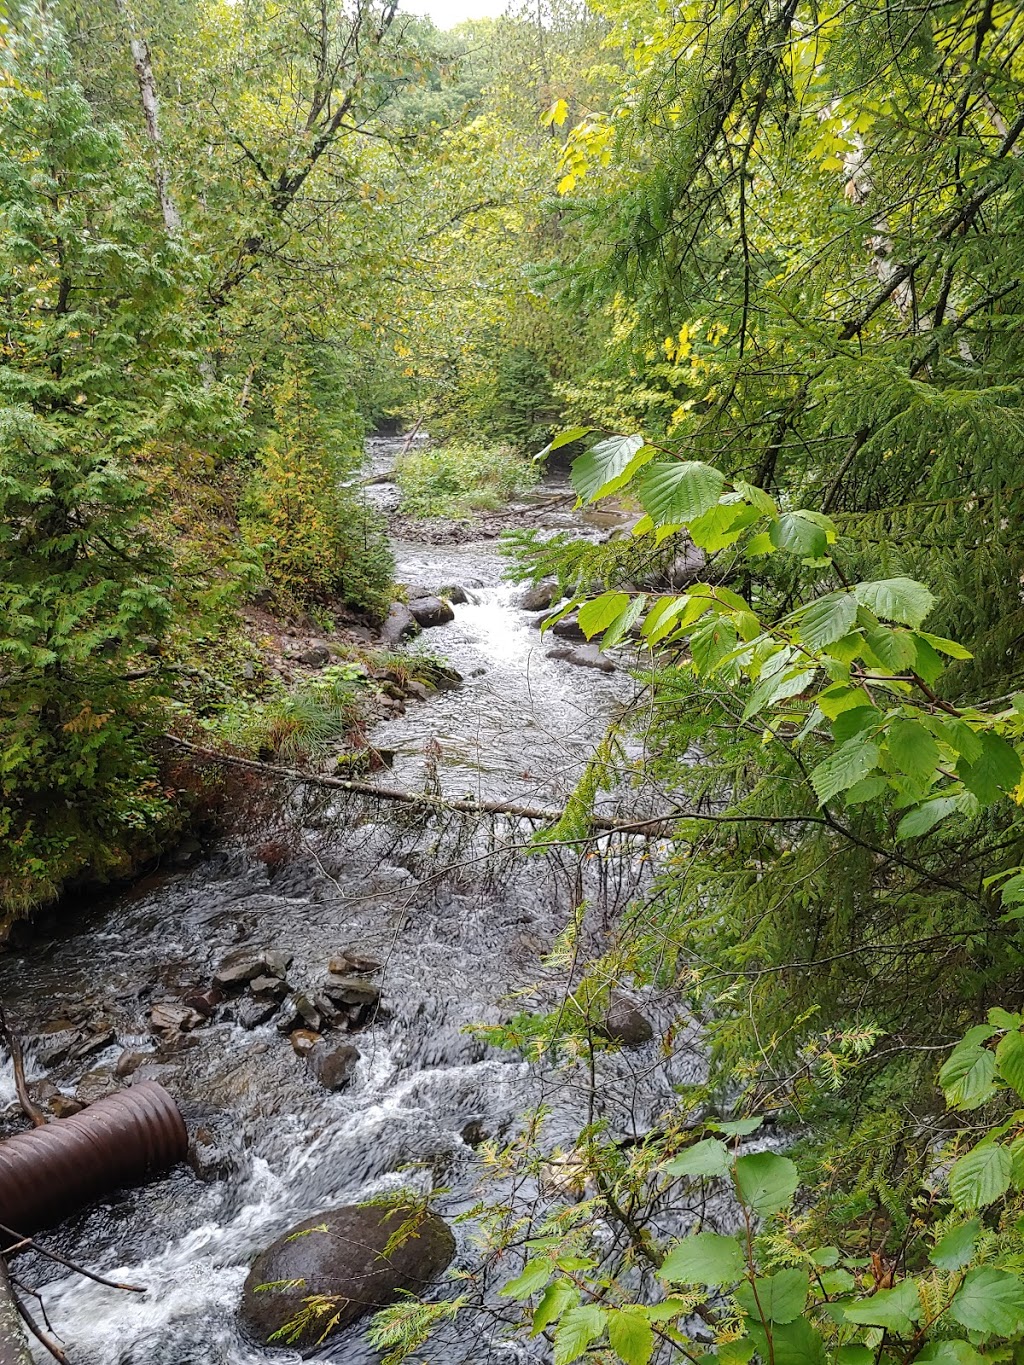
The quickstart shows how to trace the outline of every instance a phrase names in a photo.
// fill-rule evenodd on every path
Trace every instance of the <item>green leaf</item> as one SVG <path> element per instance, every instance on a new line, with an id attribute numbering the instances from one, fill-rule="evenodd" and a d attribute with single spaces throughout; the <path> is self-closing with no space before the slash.
<path id="1" fill-rule="evenodd" d="M 821 558 L 827 551 L 829 542 L 826 530 L 802 512 L 783 513 L 769 528 L 769 536 L 775 548 L 807 558 Z"/>
<path id="2" fill-rule="evenodd" d="M 923 836 L 957 809 L 957 799 L 953 797 L 939 797 L 928 800 L 907 813 L 901 820 L 897 828 L 897 838 L 901 840 Z"/>
<path id="3" fill-rule="evenodd" d="M 953 1299 L 949 1311 L 951 1316 L 969 1331 L 1004 1337 L 1015 1336 L 1024 1326 L 1024 1283 L 1018 1275 L 991 1267 L 980 1267 L 968 1272 L 961 1287 Z"/>
<path id="4" fill-rule="evenodd" d="M 765 1277 L 755 1279 L 752 1284 L 747 1280 L 734 1291 L 734 1297 L 742 1309 L 754 1319 L 783 1324 L 794 1321 L 803 1311 L 809 1289 L 809 1276 L 806 1270 L 786 1269 Z"/>
<path id="5" fill-rule="evenodd" d="M 713 1286 L 731 1286 L 744 1275 L 744 1263 L 741 1248 L 736 1238 L 708 1232 L 701 1232 L 685 1238 L 672 1247 L 657 1273 L 659 1278 L 678 1283 L 703 1284 Z"/>
<path id="6" fill-rule="evenodd" d="M 907 630 L 879 624 L 864 630 L 864 640 L 871 652 L 882 666 L 893 674 L 901 674 L 915 665 L 917 660 L 917 651 L 914 638 Z"/>
<path id="7" fill-rule="evenodd" d="M 858 583 L 853 590 L 858 602 L 879 618 L 892 621 L 915 628 L 919 627 L 934 605 L 935 599 L 927 587 L 920 583 L 905 577 Z"/>
<path id="8" fill-rule="evenodd" d="M 962 1111 L 971 1110 L 986 1102 L 995 1091 L 996 1059 L 991 1051 L 976 1045 L 965 1047 L 961 1043 L 954 1051 L 939 1072 L 939 1082 L 951 1107 Z"/>
<path id="9" fill-rule="evenodd" d="M 532 1321 L 532 1334 L 537 1335 L 553 1322 L 560 1318 L 566 1310 L 578 1300 L 578 1291 L 572 1283 L 563 1279 L 555 1279 L 548 1284 L 534 1313 Z"/>
<path id="10" fill-rule="evenodd" d="M 646 607 L 647 598 L 644 593 L 631 598 L 627 607 L 610 625 L 602 638 L 601 649 L 608 649 L 619 643 L 630 631 L 643 614 Z"/>
<path id="11" fill-rule="evenodd" d="M 720 1365 L 747 1365 L 753 1356 L 757 1348 L 755 1343 L 749 1336 L 735 1341 L 717 1343 L 717 1352 Z"/>
<path id="12" fill-rule="evenodd" d="M 916 1284 L 913 1280 L 906 1280 L 894 1288 L 880 1290 L 865 1300 L 844 1307 L 844 1316 L 848 1322 L 882 1327 L 901 1334 L 906 1334 L 912 1330 L 912 1324 L 919 1319 L 922 1310 Z"/>
<path id="13" fill-rule="evenodd" d="M 951 1271 L 959 1269 L 971 1260 L 977 1240 L 981 1230 L 981 1222 L 977 1219 L 971 1219 L 946 1233 L 931 1251 L 929 1258 L 932 1264 L 940 1269 Z"/>
<path id="14" fill-rule="evenodd" d="M 637 486 L 637 497 L 655 525 L 690 524 L 717 506 L 724 487 L 724 476 L 712 466 L 696 461 L 658 462 L 647 467 Z"/>
<path id="15" fill-rule="evenodd" d="M 1006 1033 L 998 1045 L 995 1054 L 995 1063 L 999 1076 L 1015 1090 L 1018 1096 L 1024 1097 L 1024 1036 L 1018 1031 Z"/>
<path id="16" fill-rule="evenodd" d="M 848 1344 L 839 1348 L 837 1355 L 837 1365 L 874 1365 L 875 1352 L 866 1346 L 857 1344 Z"/>
<path id="17" fill-rule="evenodd" d="M 776 1212 L 788 1206 L 794 1196 L 799 1180 L 796 1165 L 791 1159 L 772 1153 L 758 1153 L 741 1157 L 735 1162 L 734 1181 L 739 1197 L 747 1207 L 762 1216 Z"/>
<path id="18" fill-rule="evenodd" d="M 949 1171 L 948 1181 L 951 1196 L 956 1209 L 967 1211 L 987 1207 L 1005 1194 L 1010 1184 L 1011 1156 L 1007 1148 L 993 1142 L 977 1146 L 960 1158 Z"/>
<path id="19" fill-rule="evenodd" d="M 746 528 L 759 519 L 759 514 L 756 509 L 746 504 L 734 494 L 725 494 L 719 504 L 703 515 L 689 523 L 688 532 L 695 545 L 709 553 L 713 553 L 735 542 Z"/>
<path id="20" fill-rule="evenodd" d="M 764 515 L 775 516 L 777 510 L 775 500 L 762 489 L 743 480 L 733 479 L 733 488 L 744 500 L 753 506 Z"/>
<path id="21" fill-rule="evenodd" d="M 922 632 L 923 637 L 933 649 L 957 660 L 968 660 L 974 657 L 970 651 L 957 642 L 926 632 Z"/>
<path id="22" fill-rule="evenodd" d="M 924 782 L 933 774 L 940 761 L 940 752 L 937 744 L 928 729 L 919 721 L 907 718 L 896 718 L 889 727 L 887 734 L 887 746 L 890 757 L 898 769 L 907 776 L 919 782 Z"/>
<path id="23" fill-rule="evenodd" d="M 549 1283 L 553 1273 L 553 1266 L 548 1258 L 530 1260 L 520 1275 L 507 1283 L 500 1290 L 501 1295 L 523 1301 Z"/>
<path id="24" fill-rule="evenodd" d="M 736 631 L 729 618 L 717 617 L 701 627 L 690 637 L 690 646 L 691 656 L 698 673 L 703 676 L 709 675 L 735 648 L 737 641 Z"/>
<path id="25" fill-rule="evenodd" d="M 975 762 L 982 754 L 982 743 L 979 733 L 964 721 L 958 718 L 941 717 L 935 722 L 938 726 L 941 738 L 961 756 L 971 763 Z"/>
<path id="26" fill-rule="evenodd" d="M 816 651 L 840 639 L 849 633 L 856 621 L 857 601 L 851 592 L 835 592 L 821 598 L 814 602 L 797 614 L 799 639 L 811 649 Z"/>
<path id="27" fill-rule="evenodd" d="M 569 1309 L 562 1317 L 554 1334 L 554 1365 L 569 1365 L 583 1355 L 589 1346 L 604 1333 L 607 1313 L 596 1305 L 590 1304 Z"/>
<path id="28" fill-rule="evenodd" d="M 981 753 L 974 762 L 961 758 L 956 769 L 958 776 L 983 805 L 991 804 L 1003 793 L 1012 791 L 1020 781 L 1022 773 L 1021 761 L 1014 748 L 1007 741 L 988 731 L 979 733 Z"/>
<path id="29" fill-rule="evenodd" d="M 584 604 L 579 610 L 578 617 L 580 628 L 588 639 L 609 627 L 630 604 L 630 597 L 624 592 L 607 592 Z"/>
<path id="30" fill-rule="evenodd" d="M 581 502 L 593 502 L 610 495 L 625 485 L 637 470 L 655 456 L 656 450 L 646 445 L 640 435 L 615 435 L 600 442 L 573 462 L 571 473 L 572 484 Z"/>
<path id="31" fill-rule="evenodd" d="M 999 890 L 1002 903 L 1006 905 L 1015 905 L 1024 904 L 1024 873 L 1017 873 L 1006 881 Z"/>
<path id="32" fill-rule="evenodd" d="M 771 1330 L 771 1344 L 769 1348 L 768 1335 L 759 1323 L 751 1322 L 748 1330 L 757 1347 L 762 1362 L 774 1361 L 774 1365 L 824 1365 L 826 1358 L 821 1334 L 805 1319 L 799 1319 L 791 1323 L 774 1325 Z"/>
<path id="33" fill-rule="evenodd" d="M 581 426 L 562 429 L 554 436 L 546 448 L 547 453 L 553 451 L 575 442 L 590 434 L 593 428 Z"/>
<path id="34" fill-rule="evenodd" d="M 970 1343 L 960 1340 L 941 1340 L 928 1344 L 915 1358 L 916 1363 L 926 1365 L 985 1365 L 986 1360 Z"/>
<path id="35" fill-rule="evenodd" d="M 627 1365 L 647 1365 L 655 1349 L 655 1336 L 649 1322 L 638 1313 L 626 1310 L 609 1314 L 607 1329 L 609 1341 L 617 1356 Z"/>
<path id="36" fill-rule="evenodd" d="M 726 1121 L 718 1120 L 708 1121 L 707 1126 L 729 1137 L 741 1137 L 748 1136 L 760 1129 L 764 1121 L 763 1115 L 752 1117 Z"/>
<path id="37" fill-rule="evenodd" d="M 839 793 L 851 787 L 872 772 L 877 765 L 880 751 L 878 744 L 865 735 L 857 735 L 838 747 L 810 773 L 810 781 L 822 806 Z"/>
<path id="38" fill-rule="evenodd" d="M 708 1138 L 695 1143 L 667 1164 L 664 1168 L 668 1174 L 675 1176 L 722 1176 L 728 1173 L 731 1161 L 728 1149 L 723 1142 L 714 1138 Z"/>

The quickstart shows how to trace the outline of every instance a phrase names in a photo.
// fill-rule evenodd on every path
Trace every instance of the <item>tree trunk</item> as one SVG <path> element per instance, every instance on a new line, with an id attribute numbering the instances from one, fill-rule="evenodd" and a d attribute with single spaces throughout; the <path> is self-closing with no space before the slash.
<path id="1" fill-rule="evenodd" d="M 124 25 L 133 65 L 136 75 L 147 132 L 152 149 L 155 185 L 166 231 L 169 237 L 175 237 L 180 229 L 180 216 L 170 192 L 167 173 L 163 162 L 159 124 L 159 105 L 150 52 L 146 39 L 136 32 L 134 18 L 126 0 L 116 0 L 117 9 Z"/>

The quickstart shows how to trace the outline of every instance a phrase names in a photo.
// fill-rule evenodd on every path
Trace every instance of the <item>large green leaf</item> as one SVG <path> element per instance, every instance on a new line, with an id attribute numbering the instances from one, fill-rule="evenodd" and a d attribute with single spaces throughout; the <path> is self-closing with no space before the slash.
<path id="1" fill-rule="evenodd" d="M 958 805 L 957 797 L 946 797 L 933 798 L 912 809 L 901 820 L 897 828 L 897 836 L 900 840 L 923 836 L 957 809 Z"/>
<path id="2" fill-rule="evenodd" d="M 940 750 L 930 731 L 918 720 L 910 718 L 896 718 L 889 727 L 887 734 L 887 746 L 890 757 L 900 771 L 915 781 L 924 782 L 933 774 L 940 761 Z"/>
<path id="3" fill-rule="evenodd" d="M 807 1270 L 785 1269 L 771 1275 L 744 1282 L 734 1292 L 737 1303 L 752 1319 L 779 1324 L 791 1323 L 803 1312 L 809 1289 L 809 1276 Z"/>
<path id="4" fill-rule="evenodd" d="M 581 629 L 588 639 L 605 630 L 629 607 L 630 601 L 628 594 L 621 592 L 607 592 L 584 604 L 580 609 L 577 618 Z"/>
<path id="5" fill-rule="evenodd" d="M 812 650 L 818 650 L 840 639 L 851 631 L 856 621 L 857 601 L 851 592 L 835 592 L 818 599 L 800 612 L 796 618 L 800 640 Z"/>
<path id="6" fill-rule="evenodd" d="M 690 649 L 694 665 L 700 675 L 707 676 L 730 654 L 737 644 L 737 634 L 731 621 L 725 617 L 716 617 L 699 628 L 690 638 Z"/>
<path id="7" fill-rule="evenodd" d="M 955 1109 L 970 1110 L 986 1102 L 995 1091 L 996 1059 L 991 1051 L 976 1044 L 964 1047 L 961 1043 L 939 1071 L 939 1082 L 943 1089 L 948 1104 Z"/>
<path id="8" fill-rule="evenodd" d="M 549 1283 L 553 1273 L 552 1262 L 546 1258 L 535 1258 L 527 1263 L 520 1275 L 506 1283 L 500 1291 L 501 1295 L 520 1300 L 526 1299 Z"/>
<path id="9" fill-rule="evenodd" d="M 585 1353 L 589 1346 L 604 1333 L 608 1313 L 596 1305 L 590 1304 L 569 1309 L 561 1319 L 554 1333 L 554 1365 L 569 1365 Z"/>
<path id="10" fill-rule="evenodd" d="M 935 604 L 934 596 L 925 585 L 905 577 L 857 583 L 853 590 L 858 602 L 880 618 L 916 628 L 920 626 Z"/>
<path id="11" fill-rule="evenodd" d="M 788 1158 L 765 1152 L 740 1157 L 735 1164 L 734 1181 L 739 1197 L 747 1207 L 762 1216 L 777 1212 L 789 1205 L 795 1193 L 799 1180 L 796 1164 Z"/>
<path id="12" fill-rule="evenodd" d="M 1010 743 L 991 732 L 986 731 L 979 734 L 981 752 L 976 760 L 969 762 L 963 758 L 958 762 L 956 770 L 963 783 L 983 805 L 991 804 L 1003 793 L 1011 792 L 1021 780 L 1022 772 L 1021 760 Z"/>
<path id="13" fill-rule="evenodd" d="M 810 773 L 810 780 L 820 803 L 824 805 L 835 796 L 851 787 L 872 772 L 877 765 L 880 751 L 877 743 L 865 734 L 859 734 L 839 746 Z"/>
<path id="14" fill-rule="evenodd" d="M 996 1050 L 995 1059 L 996 1068 L 1000 1077 L 1010 1085 L 1024 1099 L 1024 1034 L 1016 1030 L 1006 1034 L 1001 1040 Z"/>
<path id="15" fill-rule="evenodd" d="M 625 1310 L 609 1314 L 607 1325 L 609 1342 L 619 1359 L 627 1365 L 647 1365 L 654 1351 L 656 1340 L 649 1322 L 637 1312 Z"/>
<path id="16" fill-rule="evenodd" d="M 572 484 L 582 502 L 592 502 L 609 495 L 624 486 L 636 471 L 657 454 L 653 448 L 645 445 L 640 435 L 615 435 L 600 442 L 573 462 L 571 477 Z"/>
<path id="17" fill-rule="evenodd" d="M 950 1192 L 955 1208 L 969 1211 L 986 1207 L 1001 1197 L 1009 1188 L 1011 1168 L 1011 1155 L 1008 1149 L 994 1142 L 978 1145 L 968 1152 L 951 1167 L 948 1178 Z"/>
<path id="18" fill-rule="evenodd" d="M 853 1323 L 883 1327 L 901 1334 L 909 1333 L 912 1329 L 912 1324 L 920 1318 L 922 1310 L 916 1284 L 913 1280 L 906 1280 L 894 1288 L 879 1291 L 864 1300 L 844 1306 L 844 1315 L 846 1320 Z"/>
<path id="19" fill-rule="evenodd" d="M 771 524 L 768 534 L 775 548 L 807 558 L 820 558 L 826 554 L 829 542 L 826 530 L 818 521 L 799 511 L 784 514 Z"/>
<path id="20" fill-rule="evenodd" d="M 934 1265 L 940 1269 L 951 1271 L 959 1269 L 970 1261 L 981 1229 L 980 1219 L 974 1218 L 948 1231 L 933 1248 L 929 1258 Z"/>
<path id="21" fill-rule="evenodd" d="M 685 1238 L 673 1246 L 658 1271 L 658 1277 L 672 1282 L 718 1286 L 731 1286 L 744 1275 L 744 1263 L 741 1248 L 736 1238 L 708 1232 L 701 1232 Z"/>
<path id="22" fill-rule="evenodd" d="M 664 1169 L 669 1174 L 676 1176 L 722 1176 L 728 1172 L 731 1162 L 728 1149 L 723 1142 L 715 1138 L 708 1138 L 695 1143 L 667 1164 Z"/>
<path id="23" fill-rule="evenodd" d="M 718 505 L 724 486 L 724 476 L 712 466 L 694 461 L 678 462 L 657 462 L 646 468 L 637 485 L 637 497 L 655 525 L 689 524 L 702 516 Z"/>
<path id="24" fill-rule="evenodd" d="M 569 1280 L 555 1279 L 548 1284 L 533 1315 L 532 1324 L 532 1334 L 538 1334 L 555 1321 L 571 1306 L 578 1301 L 579 1291 Z"/>
<path id="25" fill-rule="evenodd" d="M 762 1362 L 774 1361 L 774 1365 L 823 1365 L 827 1359 L 821 1334 L 805 1319 L 801 1318 L 790 1323 L 774 1325 L 771 1329 L 771 1342 L 769 1346 L 768 1335 L 759 1323 L 751 1322 L 748 1329 L 751 1337 L 757 1346 L 758 1353 Z"/>
<path id="26" fill-rule="evenodd" d="M 1024 1327 L 1024 1283 L 1019 1275 L 991 1267 L 979 1267 L 968 1272 L 961 1287 L 953 1299 L 949 1310 L 952 1317 L 970 1331 L 1003 1337 L 1014 1336 Z"/>
<path id="27" fill-rule="evenodd" d="M 985 1365 L 986 1359 L 969 1342 L 961 1340 L 941 1340 L 927 1344 L 915 1359 L 916 1365 Z"/>

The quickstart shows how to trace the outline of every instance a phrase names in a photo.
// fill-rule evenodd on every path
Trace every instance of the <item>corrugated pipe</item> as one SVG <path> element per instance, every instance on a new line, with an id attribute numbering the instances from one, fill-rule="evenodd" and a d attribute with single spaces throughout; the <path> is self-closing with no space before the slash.
<path id="1" fill-rule="evenodd" d="M 156 1082 L 143 1082 L 89 1105 L 82 1112 L 0 1141 L 0 1223 L 27 1235 L 60 1221 L 105 1194 L 163 1172 L 187 1156 L 188 1136 L 180 1111 L 170 1094 Z"/>

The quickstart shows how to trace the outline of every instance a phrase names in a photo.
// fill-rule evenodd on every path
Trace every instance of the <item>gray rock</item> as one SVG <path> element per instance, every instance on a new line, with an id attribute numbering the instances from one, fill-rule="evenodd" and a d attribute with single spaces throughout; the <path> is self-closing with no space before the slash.
<path id="1" fill-rule="evenodd" d="M 444 585 L 438 589 L 437 595 L 446 599 L 454 605 L 464 604 L 469 600 L 465 588 L 459 585 Z"/>
<path id="2" fill-rule="evenodd" d="M 237 1020 L 241 1027 L 251 1030 L 269 1021 L 277 1012 L 280 1002 L 276 997 L 266 994 L 243 997 L 238 1003 L 235 1010 Z"/>
<path id="3" fill-rule="evenodd" d="M 75 1100 L 79 1105 L 87 1106 L 114 1093 L 119 1087 L 113 1071 L 109 1068 L 103 1067 L 89 1071 L 80 1079 L 75 1092 Z"/>
<path id="4" fill-rule="evenodd" d="M 323 1295 L 331 1301 L 326 1314 L 305 1324 L 293 1344 L 301 1349 L 319 1345 L 329 1322 L 328 1339 L 355 1320 L 395 1301 L 404 1292 L 420 1293 L 447 1267 L 455 1253 L 455 1240 L 446 1223 L 435 1214 L 414 1214 L 408 1209 L 388 1209 L 372 1206 L 346 1206 L 320 1214 L 289 1230 L 256 1258 L 244 1284 L 240 1312 L 243 1322 L 258 1343 L 270 1345 L 273 1335 L 303 1312 L 310 1298 Z M 404 1237 L 385 1259 L 383 1253 L 388 1240 L 413 1218 L 413 1235 Z"/>
<path id="5" fill-rule="evenodd" d="M 404 583 L 399 585 L 404 591 L 408 602 L 424 599 L 435 595 L 431 589 L 421 584 L 411 583 Z"/>
<path id="6" fill-rule="evenodd" d="M 206 1022 L 203 1015 L 187 1006 L 176 1002 L 163 1001 L 154 1005 L 150 1012 L 150 1026 L 152 1030 L 167 1037 L 192 1030 Z"/>
<path id="7" fill-rule="evenodd" d="M 222 961 L 214 974 L 214 984 L 223 987 L 242 986 L 262 974 L 265 970 L 264 956 L 262 950 L 251 947 L 242 947 L 228 954 Z"/>
<path id="8" fill-rule="evenodd" d="M 439 597 L 432 596 L 411 601 L 409 605 L 409 611 L 418 625 L 424 628 L 436 627 L 446 624 L 454 619 L 454 611 L 450 603 Z"/>
<path id="9" fill-rule="evenodd" d="M 297 656 L 299 663 L 309 668 L 322 669 L 331 661 L 331 651 L 325 644 L 313 644 Z"/>
<path id="10" fill-rule="evenodd" d="M 45 1024 L 37 1037 L 35 1049 L 36 1058 L 42 1066 L 48 1068 L 57 1066 L 69 1057 L 72 1051 L 84 1041 L 84 1036 L 72 1021 L 65 1019 L 58 1019 Z"/>
<path id="11" fill-rule="evenodd" d="M 283 980 L 293 960 L 293 955 L 282 950 L 269 949 L 264 951 L 262 955 L 262 960 L 268 974 Z"/>
<path id="12" fill-rule="evenodd" d="M 278 1027 L 279 1031 L 290 1034 L 296 1029 L 306 1027 L 315 1032 L 320 1032 L 323 1022 L 322 1018 L 313 1001 L 305 992 L 295 991 L 288 996 L 283 1005 Z"/>
<path id="13" fill-rule="evenodd" d="M 64 1094 L 60 1093 L 51 1098 L 48 1104 L 51 1113 L 58 1119 L 70 1117 L 82 1111 L 85 1106 L 80 1100 Z"/>
<path id="14" fill-rule="evenodd" d="M 533 612 L 544 611 L 550 608 L 554 602 L 560 599 L 562 595 L 557 583 L 553 582 L 543 582 L 533 586 L 525 591 L 520 599 L 519 604 L 523 610 Z"/>
<path id="15" fill-rule="evenodd" d="M 263 975 L 253 979 L 249 984 L 249 989 L 254 996 L 269 996 L 279 1002 L 287 996 L 289 987 L 285 979 L 275 976 Z"/>
<path id="16" fill-rule="evenodd" d="M 188 1150 L 188 1164 L 200 1179 L 207 1182 L 227 1179 L 236 1173 L 240 1164 L 237 1147 L 222 1124 L 203 1123 L 192 1133 Z"/>
<path id="17" fill-rule="evenodd" d="M 654 1035 L 652 1026 L 633 1001 L 620 992 L 613 992 L 610 998 L 608 1007 L 601 1025 L 597 1031 L 601 1036 L 626 1048 L 639 1047 L 650 1041 Z"/>
<path id="18" fill-rule="evenodd" d="M 328 969 L 331 973 L 344 976 L 350 973 L 367 974 L 379 971 L 383 964 L 381 959 L 374 955 L 354 948 L 346 948 L 336 957 L 331 958 Z"/>
<path id="19" fill-rule="evenodd" d="M 120 1056 L 115 1064 L 114 1075 L 120 1079 L 124 1079 L 132 1075 L 142 1065 L 156 1060 L 156 1054 L 152 1052 L 142 1052 L 134 1050 L 125 1050 Z"/>
<path id="20" fill-rule="evenodd" d="M 330 978 L 324 986 L 322 992 L 336 1005 L 370 1007 L 376 1005 L 380 997 L 380 988 L 357 975 Z"/>
<path id="21" fill-rule="evenodd" d="M 321 1035 L 317 1032 L 307 1029 L 296 1029 L 290 1033 L 290 1041 L 294 1052 L 299 1056 L 307 1056 L 322 1040 Z"/>
<path id="22" fill-rule="evenodd" d="M 591 668 L 606 673 L 613 673 L 617 670 L 615 664 L 603 654 L 595 643 L 573 647 L 563 646 L 545 652 L 548 658 L 569 663 L 579 667 Z"/>
<path id="23" fill-rule="evenodd" d="M 417 632 L 418 628 L 416 620 L 408 607 L 404 603 L 394 602 L 391 606 L 381 629 L 381 642 L 387 644 L 397 644 L 404 638 Z"/>
<path id="24" fill-rule="evenodd" d="M 405 685 L 405 692 L 407 696 L 412 697 L 424 702 L 428 701 L 430 696 L 429 690 L 423 683 L 416 680 L 409 680 Z"/>
<path id="25" fill-rule="evenodd" d="M 326 1090 L 337 1091 L 347 1086 L 353 1075 L 360 1056 L 359 1050 L 350 1044 L 332 1046 L 322 1043 L 312 1049 L 306 1058 L 309 1070 Z"/>

